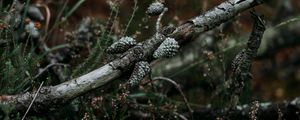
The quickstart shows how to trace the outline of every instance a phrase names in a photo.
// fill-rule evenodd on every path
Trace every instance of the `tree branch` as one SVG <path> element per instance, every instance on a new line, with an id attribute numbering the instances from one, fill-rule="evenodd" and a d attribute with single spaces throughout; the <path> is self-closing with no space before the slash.
<path id="1" fill-rule="evenodd" d="M 248 38 L 247 47 L 237 54 L 232 63 L 231 69 L 232 69 L 231 73 L 229 74 L 229 78 L 226 80 L 224 82 L 221 86 L 224 86 L 223 91 L 225 91 L 225 93 L 220 92 L 223 94 L 223 95 L 226 93 L 230 94 L 230 98 L 230 102 L 228 107 L 235 107 L 239 101 L 239 98 L 242 93 L 246 82 L 251 80 L 252 76 L 251 71 L 252 61 L 256 55 L 261 42 L 261 40 L 265 30 L 265 22 L 262 17 L 262 16 L 256 14 L 255 11 L 251 11 L 253 20 L 254 18 L 253 28 L 249 40 Z M 220 95 L 220 93 L 218 90 L 221 90 L 218 88 L 216 93 Z"/>
<path id="2" fill-rule="evenodd" d="M 69 81 L 60 84 L 55 86 L 42 87 L 31 108 L 31 112 L 40 112 L 43 110 L 48 110 L 52 107 L 57 107 L 62 104 L 64 104 L 76 97 L 77 97 L 89 91 L 99 87 L 121 76 L 123 72 L 129 70 L 137 62 L 141 60 L 150 61 L 148 62 L 155 60 L 152 56 L 153 53 L 166 37 L 170 37 L 174 38 L 182 45 L 201 33 L 209 30 L 223 23 L 236 16 L 237 14 L 262 3 L 261 0 L 230 0 L 223 3 L 209 11 L 188 21 L 184 24 L 181 25 L 174 31 L 170 34 L 155 35 L 151 38 L 142 42 L 138 45 L 130 49 L 126 52 L 120 57 L 105 65 L 89 73 Z M 37 92 L 27 92 L 29 93 L 14 95 L 6 95 L 0 96 L 0 104 L 5 105 L 10 105 L 15 106 L 14 110 L 19 111 L 23 111 L 27 108 Z"/>

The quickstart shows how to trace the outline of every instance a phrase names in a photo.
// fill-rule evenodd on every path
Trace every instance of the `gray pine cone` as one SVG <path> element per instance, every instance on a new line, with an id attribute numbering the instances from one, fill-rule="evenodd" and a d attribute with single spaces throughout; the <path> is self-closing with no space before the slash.
<path id="1" fill-rule="evenodd" d="M 150 64 L 148 62 L 144 61 L 141 61 L 136 63 L 133 71 L 129 79 L 129 84 L 132 86 L 138 85 L 141 80 L 147 75 L 150 73 L 151 67 L 150 69 Z"/>
<path id="2" fill-rule="evenodd" d="M 126 51 L 130 48 L 137 44 L 137 42 L 135 41 L 136 40 L 130 37 L 122 37 L 120 40 L 114 43 L 109 47 L 108 47 L 106 51 L 111 54 L 121 53 Z"/>
<path id="3" fill-rule="evenodd" d="M 159 2 L 155 2 L 151 4 L 150 5 L 147 10 L 146 13 L 151 16 L 153 16 L 158 15 L 162 13 L 164 9 L 164 4 L 163 4 Z"/>
<path id="4" fill-rule="evenodd" d="M 164 57 L 166 58 L 173 57 L 177 53 L 180 46 L 179 46 L 177 41 L 173 38 L 169 38 L 169 37 L 165 39 L 162 43 L 157 49 L 154 53 L 153 56 L 155 58 L 160 58 Z"/>

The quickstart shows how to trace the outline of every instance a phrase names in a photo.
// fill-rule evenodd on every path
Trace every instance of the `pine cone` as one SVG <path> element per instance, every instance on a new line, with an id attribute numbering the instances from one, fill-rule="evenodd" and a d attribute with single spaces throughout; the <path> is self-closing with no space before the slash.
<path id="1" fill-rule="evenodd" d="M 166 38 L 154 53 L 153 56 L 155 58 L 167 57 L 165 58 L 173 57 L 177 53 L 180 46 L 179 46 L 177 41 L 173 38 L 168 38 L 170 37 Z"/>
<path id="2" fill-rule="evenodd" d="M 129 37 L 122 37 L 120 40 L 114 43 L 109 47 L 108 47 L 106 51 L 111 54 L 121 53 L 126 51 L 130 48 L 137 44 L 135 40 L 133 38 Z"/>
<path id="3" fill-rule="evenodd" d="M 155 2 L 151 4 L 150 5 L 147 10 L 146 13 L 151 16 L 153 16 L 158 15 L 162 13 L 164 9 L 164 5 L 162 3 L 158 2 Z"/>
<path id="4" fill-rule="evenodd" d="M 139 83 L 145 76 L 149 74 L 151 69 L 149 63 L 145 61 L 141 61 L 136 63 L 133 71 L 129 79 L 129 83 L 131 86 L 135 86 L 135 85 L 139 84 Z"/>

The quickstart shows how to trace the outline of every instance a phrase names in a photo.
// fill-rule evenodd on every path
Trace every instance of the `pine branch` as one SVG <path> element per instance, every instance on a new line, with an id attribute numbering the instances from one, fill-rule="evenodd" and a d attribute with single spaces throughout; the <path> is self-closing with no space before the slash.
<path id="1" fill-rule="evenodd" d="M 151 39 L 146 40 L 130 49 L 126 52 L 120 57 L 105 65 L 91 72 L 79 77 L 55 86 L 42 87 L 31 108 L 31 112 L 41 112 L 44 110 L 49 110 L 50 108 L 57 107 L 68 102 L 74 98 L 79 96 L 89 91 L 104 85 L 109 82 L 114 80 L 122 75 L 123 72 L 128 70 L 133 67 L 136 62 L 143 60 L 151 62 L 155 59 L 152 57 L 153 53 L 166 37 L 171 37 L 178 41 L 180 46 L 189 41 L 194 37 L 197 36 L 201 33 L 209 30 L 225 22 L 234 17 L 239 13 L 262 3 L 261 0 L 230 0 L 223 3 L 209 11 L 200 16 L 194 18 L 181 25 L 174 31 L 170 34 L 166 34 L 154 35 Z M 6 95 L 0 96 L 0 104 L 5 105 L 10 105 L 15 106 L 14 110 L 19 111 L 23 111 L 27 109 L 34 96 L 37 92 L 27 92 L 29 93 L 14 95 Z"/>

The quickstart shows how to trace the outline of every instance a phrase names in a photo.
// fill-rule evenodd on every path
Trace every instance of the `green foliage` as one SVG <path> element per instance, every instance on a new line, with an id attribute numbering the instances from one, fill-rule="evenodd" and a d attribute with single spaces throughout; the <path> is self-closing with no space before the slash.
<path id="1" fill-rule="evenodd" d="M 11 44 L 3 48 L 2 47 L 0 52 L 1 56 L 1 61 L 5 61 L 0 63 L 0 77 L 1 75 L 0 82 L 0 89 L 1 87 L 0 92 L 2 94 L 15 94 L 20 92 L 26 88 L 31 81 L 31 78 L 36 74 L 43 57 L 42 55 L 38 55 L 34 52 L 34 48 L 32 47 L 28 50 L 25 48 L 28 47 L 25 43 L 17 43 L 14 45 Z M 9 40 L 13 40 L 13 37 L 12 39 Z"/>

